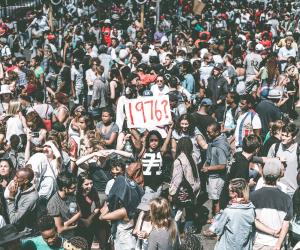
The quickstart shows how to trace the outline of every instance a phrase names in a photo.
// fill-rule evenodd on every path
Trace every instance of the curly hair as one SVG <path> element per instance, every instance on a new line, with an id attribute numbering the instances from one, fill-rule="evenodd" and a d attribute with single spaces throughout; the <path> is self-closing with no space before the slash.
<path id="1" fill-rule="evenodd" d="M 74 249 L 87 250 L 89 249 L 87 240 L 85 238 L 78 236 L 76 236 L 71 238 L 64 243 L 64 249 L 69 250 Z"/>

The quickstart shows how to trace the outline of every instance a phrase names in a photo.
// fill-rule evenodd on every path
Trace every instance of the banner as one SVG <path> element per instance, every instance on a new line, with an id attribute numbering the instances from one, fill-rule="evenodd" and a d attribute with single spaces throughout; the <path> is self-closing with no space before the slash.
<path id="1" fill-rule="evenodd" d="M 127 119 L 127 124 L 128 128 L 144 128 L 167 125 L 171 123 L 172 118 L 170 109 L 169 98 L 167 94 L 162 96 L 150 97 L 142 97 L 135 99 L 129 99 L 125 105 L 125 111 Z"/>

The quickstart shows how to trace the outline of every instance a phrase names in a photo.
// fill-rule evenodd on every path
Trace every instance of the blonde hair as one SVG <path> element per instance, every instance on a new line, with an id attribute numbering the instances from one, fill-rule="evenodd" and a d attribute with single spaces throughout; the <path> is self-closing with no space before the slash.
<path id="1" fill-rule="evenodd" d="M 176 239 L 177 232 L 177 228 L 176 224 L 172 218 L 171 217 L 171 210 L 169 204 L 169 203 L 165 198 L 159 197 L 160 198 L 153 199 L 150 204 L 150 216 L 152 225 L 157 228 L 166 228 L 169 232 L 172 240 L 172 244 L 174 244 Z"/>
<path id="2" fill-rule="evenodd" d="M 232 179 L 229 184 L 229 189 L 232 193 L 233 192 L 237 193 L 238 197 L 239 198 L 243 198 L 243 203 L 248 203 L 249 201 L 249 187 L 245 179 L 241 178 L 234 178 L 236 179 Z"/>
<path id="3" fill-rule="evenodd" d="M 21 104 L 19 100 L 12 100 L 9 102 L 7 115 L 9 116 L 13 116 L 18 114 L 21 110 Z"/>

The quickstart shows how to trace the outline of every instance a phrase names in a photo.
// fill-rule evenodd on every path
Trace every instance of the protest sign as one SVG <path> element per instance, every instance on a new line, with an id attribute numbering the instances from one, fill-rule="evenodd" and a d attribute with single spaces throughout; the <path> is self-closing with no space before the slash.
<path id="1" fill-rule="evenodd" d="M 145 128 L 165 125 L 170 124 L 171 120 L 172 120 L 169 102 L 169 97 L 167 94 L 162 96 L 150 97 L 142 97 L 135 99 L 129 99 L 125 105 L 125 109 L 127 120 L 127 124 L 128 128 Z"/>

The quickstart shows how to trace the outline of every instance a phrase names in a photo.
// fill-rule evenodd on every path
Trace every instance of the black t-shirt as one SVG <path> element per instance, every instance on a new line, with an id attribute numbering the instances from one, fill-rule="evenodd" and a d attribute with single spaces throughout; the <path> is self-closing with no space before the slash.
<path id="1" fill-rule="evenodd" d="M 93 187 L 99 192 L 104 192 L 106 187 L 107 182 L 111 179 L 111 175 L 109 171 L 105 169 L 100 166 L 95 162 L 91 163 L 89 163 L 89 172 L 91 173 L 93 180 Z"/>
<path id="2" fill-rule="evenodd" d="M 220 196 L 220 205 L 221 209 L 225 209 L 227 206 L 230 200 L 229 193 L 229 186 L 230 180 L 234 179 L 235 178 L 244 178 L 248 183 L 249 181 L 249 166 L 250 160 L 245 157 L 242 153 L 243 152 L 238 152 L 234 154 L 234 161 L 231 166 L 230 171 L 230 172 L 227 176 L 227 178 L 223 187 L 223 189 Z"/>
<path id="3" fill-rule="evenodd" d="M 250 160 L 245 157 L 242 153 L 243 152 L 238 152 L 234 154 L 234 161 L 230 169 L 229 178 L 229 180 L 231 180 L 235 178 L 244 178 L 248 183 L 249 181 L 249 166 Z"/>
<path id="4" fill-rule="evenodd" d="M 206 133 L 207 127 L 207 126 L 215 121 L 210 115 L 205 115 L 197 113 L 199 112 L 194 112 L 192 115 L 194 122 L 196 126 L 199 130 L 205 137 L 207 139 L 208 139 L 207 132 Z"/>
<path id="5" fill-rule="evenodd" d="M 256 110 L 255 110 L 258 114 L 260 118 L 262 126 L 262 136 L 264 136 L 268 133 L 269 129 L 269 123 L 278 120 L 280 120 L 282 116 L 280 109 L 276 106 L 269 100 L 263 100 L 256 106 Z"/>
<path id="6" fill-rule="evenodd" d="M 165 66 L 164 70 L 164 74 L 166 77 L 173 76 L 179 77 L 179 71 L 178 67 L 174 66 L 170 69 L 167 69 Z"/>

